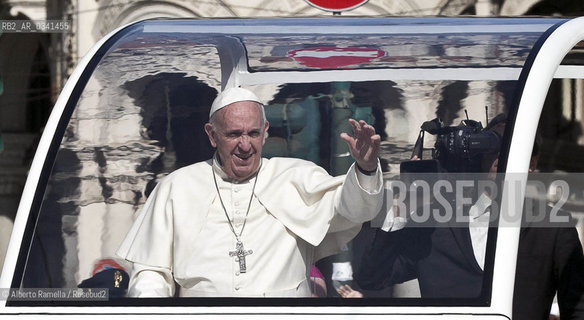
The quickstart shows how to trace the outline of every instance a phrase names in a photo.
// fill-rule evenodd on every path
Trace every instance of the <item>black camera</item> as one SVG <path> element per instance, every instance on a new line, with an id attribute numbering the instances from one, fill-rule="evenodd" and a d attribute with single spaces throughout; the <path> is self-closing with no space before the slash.
<path id="1" fill-rule="evenodd" d="M 501 138 L 499 134 L 491 130 L 483 130 L 482 124 L 477 121 L 467 119 L 462 121 L 458 126 L 445 126 L 439 118 L 437 118 L 423 123 L 411 157 L 415 157 L 420 160 L 409 161 L 403 162 L 400 166 L 400 172 L 481 172 L 481 154 L 494 153 L 499 151 L 501 144 Z M 422 160 L 424 132 L 437 136 L 436 140 L 432 153 L 432 160 Z"/>

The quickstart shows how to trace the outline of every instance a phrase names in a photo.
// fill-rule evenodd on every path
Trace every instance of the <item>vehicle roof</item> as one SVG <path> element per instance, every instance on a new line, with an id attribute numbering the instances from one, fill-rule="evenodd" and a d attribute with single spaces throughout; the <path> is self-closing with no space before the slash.
<path id="1" fill-rule="evenodd" d="M 276 83 L 283 77 L 289 82 L 307 82 L 305 71 L 320 71 L 310 73 L 310 81 L 343 80 L 346 76 L 340 71 L 353 70 L 350 80 L 355 81 L 355 74 L 367 72 L 366 80 L 408 79 L 465 80 L 516 80 L 524 63 L 537 40 L 554 26 L 567 20 L 556 18 L 395 18 L 331 18 L 321 18 L 235 19 L 191 20 L 148 20 L 137 23 L 125 30 L 125 35 L 115 47 L 127 55 L 146 55 L 163 47 L 167 50 L 183 50 L 186 56 L 195 47 L 217 48 L 224 70 L 234 69 L 230 76 L 223 74 L 222 87 L 234 85 Z M 475 55 L 479 46 L 483 54 Z"/>

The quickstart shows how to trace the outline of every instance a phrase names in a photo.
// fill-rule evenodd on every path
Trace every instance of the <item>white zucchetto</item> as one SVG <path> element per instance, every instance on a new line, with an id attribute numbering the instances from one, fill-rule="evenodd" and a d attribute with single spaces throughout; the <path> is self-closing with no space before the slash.
<path id="1" fill-rule="evenodd" d="M 263 104 L 260 100 L 254 93 L 249 90 L 238 87 L 232 87 L 234 88 L 229 88 L 220 93 L 215 99 L 212 104 L 211 109 L 209 115 L 209 119 L 217 111 L 222 108 L 237 102 L 246 101 L 253 101 L 258 103 L 263 106 Z"/>

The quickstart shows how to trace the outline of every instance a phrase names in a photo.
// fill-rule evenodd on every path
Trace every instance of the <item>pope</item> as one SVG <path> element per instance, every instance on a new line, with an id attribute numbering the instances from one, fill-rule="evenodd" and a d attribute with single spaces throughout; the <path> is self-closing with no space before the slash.
<path id="1" fill-rule="evenodd" d="M 344 176 L 332 177 L 322 168 L 308 161 L 290 158 L 261 158 L 269 126 L 262 102 L 252 91 L 236 87 L 223 91 L 213 102 L 205 129 L 211 144 L 216 150 L 213 158 L 176 170 L 163 179 L 153 190 L 118 251 L 118 255 L 133 263 L 128 295 L 139 297 L 195 296 L 202 297 L 311 297 L 309 276 L 312 265 L 321 258 L 336 253 L 359 232 L 362 223 L 373 219 L 381 209 L 383 198 L 383 182 L 378 157 L 380 139 L 373 127 L 362 121 L 349 120 L 354 132 L 352 136 L 344 133 L 340 136 L 348 145 L 355 162 Z"/>

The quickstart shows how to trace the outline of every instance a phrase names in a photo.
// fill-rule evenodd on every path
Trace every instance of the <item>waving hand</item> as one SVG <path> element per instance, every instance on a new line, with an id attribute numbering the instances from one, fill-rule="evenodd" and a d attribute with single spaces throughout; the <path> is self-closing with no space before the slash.
<path id="1" fill-rule="evenodd" d="M 374 171 L 377 167 L 379 148 L 381 139 L 380 135 L 375 134 L 375 129 L 362 120 L 358 122 L 353 119 L 349 119 L 349 122 L 353 128 L 353 138 L 346 133 L 341 133 L 340 137 L 348 144 L 349 150 L 350 153 L 357 163 L 360 168 L 367 171 Z"/>

